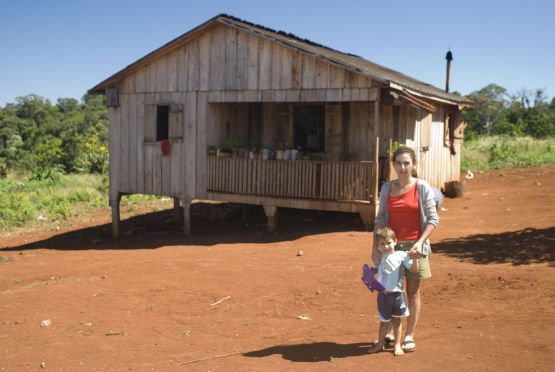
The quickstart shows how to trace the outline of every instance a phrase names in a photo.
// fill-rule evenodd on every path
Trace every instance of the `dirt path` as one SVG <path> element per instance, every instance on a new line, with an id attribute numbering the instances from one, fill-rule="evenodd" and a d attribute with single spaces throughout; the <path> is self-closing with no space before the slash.
<path id="1" fill-rule="evenodd" d="M 378 335 L 375 297 L 360 282 L 360 266 L 368 259 L 371 234 L 362 230 L 356 215 L 285 210 L 280 216 L 280 233 L 265 234 L 263 212 L 250 207 L 246 224 L 234 213 L 213 222 L 197 216 L 193 218 L 194 237 L 187 239 L 178 235 L 169 211 L 128 219 L 122 224 L 126 233 L 120 241 L 109 240 L 108 211 L 93 224 L 70 231 L 1 238 L 0 263 L 0 370 L 13 371 L 42 369 L 58 371 L 126 370 L 153 371 L 184 370 L 190 371 L 379 370 L 495 371 L 552 370 L 555 360 L 555 313 L 553 299 L 555 291 L 555 167 L 496 171 L 479 174 L 465 185 L 465 197 L 446 200 L 440 213 L 441 223 L 433 238 L 432 279 L 423 285 L 423 311 L 417 334 L 417 352 L 398 358 L 387 352 L 368 356 L 368 344 Z M 177 363 L 235 353 L 227 356 L 181 365 Z M 42 320 L 51 320 L 51 326 L 41 327 Z"/>

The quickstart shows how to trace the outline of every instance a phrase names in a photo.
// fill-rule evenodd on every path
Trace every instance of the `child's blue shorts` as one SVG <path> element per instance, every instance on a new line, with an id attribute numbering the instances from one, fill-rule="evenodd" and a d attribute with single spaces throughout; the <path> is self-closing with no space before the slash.
<path id="1" fill-rule="evenodd" d="M 377 296 L 378 309 L 379 315 L 379 320 L 382 322 L 390 322 L 392 317 L 405 317 L 409 316 L 409 310 L 405 296 L 405 292 L 380 292 Z"/>

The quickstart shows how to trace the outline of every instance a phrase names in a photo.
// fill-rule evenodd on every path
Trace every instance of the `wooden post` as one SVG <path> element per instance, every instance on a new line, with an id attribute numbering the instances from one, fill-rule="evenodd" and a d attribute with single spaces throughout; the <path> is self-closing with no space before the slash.
<path id="1" fill-rule="evenodd" d="M 181 216 L 181 212 L 180 199 L 176 197 L 173 198 L 174 208 L 174 217 L 176 221 L 180 221 Z"/>
<path id="2" fill-rule="evenodd" d="M 277 227 L 277 206 L 265 205 L 263 205 L 264 210 L 267 218 L 267 231 L 271 233 L 275 231 Z"/>
<path id="3" fill-rule="evenodd" d="M 379 170 L 380 166 L 379 162 L 380 142 L 380 137 L 376 135 L 375 152 L 375 158 L 374 160 L 375 164 L 373 174 L 373 181 L 374 181 L 372 185 L 373 190 L 372 191 L 372 203 L 377 206 L 378 200 L 378 194 L 380 185 L 379 174 Z"/>
<path id="4" fill-rule="evenodd" d="M 393 169 L 391 159 L 392 154 L 393 156 L 393 140 L 394 139 L 390 138 L 388 144 L 388 149 L 386 153 L 386 164 L 387 162 L 385 169 L 387 169 L 387 177 L 383 180 L 387 181 L 391 181 L 393 178 Z"/>
<path id="5" fill-rule="evenodd" d="M 189 236 L 191 235 L 191 223 L 190 210 L 191 200 L 183 198 L 182 197 L 181 202 L 183 209 L 183 217 L 184 235 L 188 237 Z"/>
<path id="6" fill-rule="evenodd" d="M 375 203 L 371 203 L 373 204 L 357 204 L 357 209 L 360 216 L 362 222 L 366 231 L 370 231 L 373 230 L 373 227 L 375 219 Z"/>
<path id="7" fill-rule="evenodd" d="M 120 209 L 121 193 L 118 193 L 115 199 L 111 200 L 109 204 L 110 204 L 112 211 L 112 234 L 113 238 L 119 238 L 119 234 L 120 214 Z"/>

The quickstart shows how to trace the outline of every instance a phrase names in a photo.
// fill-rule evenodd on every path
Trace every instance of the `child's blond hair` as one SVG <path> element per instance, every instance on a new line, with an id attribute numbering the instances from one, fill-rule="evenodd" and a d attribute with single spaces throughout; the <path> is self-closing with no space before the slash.
<path id="1" fill-rule="evenodd" d="M 381 240 L 386 240 L 391 239 L 395 241 L 396 242 L 397 240 L 395 232 L 390 228 L 388 227 L 382 227 L 375 232 L 375 235 L 378 241 Z"/>

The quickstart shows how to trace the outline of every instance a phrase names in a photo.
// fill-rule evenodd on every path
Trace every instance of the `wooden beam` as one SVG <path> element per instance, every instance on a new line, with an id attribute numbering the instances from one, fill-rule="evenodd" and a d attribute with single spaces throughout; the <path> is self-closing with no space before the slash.
<path id="1" fill-rule="evenodd" d="M 418 108 L 420 108 L 432 113 L 433 113 L 437 111 L 437 107 L 407 92 L 403 91 L 394 91 L 394 93 L 398 95 L 398 96 L 406 101 L 410 104 Z"/>

